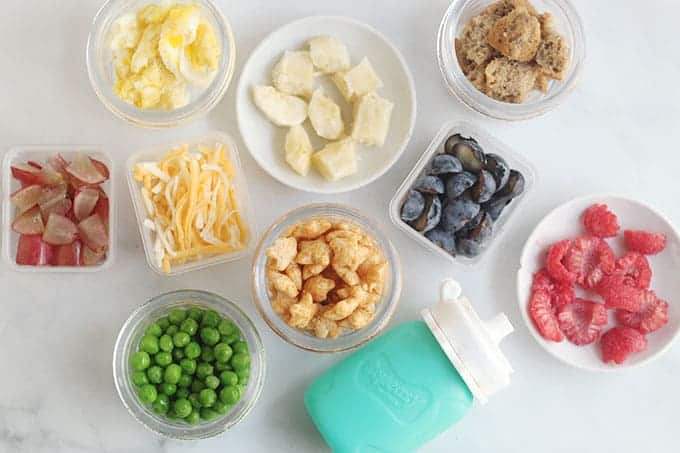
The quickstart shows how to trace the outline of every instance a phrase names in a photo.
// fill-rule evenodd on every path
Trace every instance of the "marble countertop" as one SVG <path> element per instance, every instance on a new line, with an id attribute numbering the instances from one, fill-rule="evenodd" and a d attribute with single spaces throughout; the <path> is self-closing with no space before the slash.
<path id="1" fill-rule="evenodd" d="M 458 425 L 422 448 L 427 452 L 665 452 L 678 451 L 677 411 L 680 406 L 680 344 L 648 366 L 620 373 L 594 374 L 567 367 L 544 352 L 529 334 L 516 305 L 514 281 L 520 250 L 531 229 L 550 209 L 573 197 L 598 192 L 616 192 L 649 202 L 680 227 L 680 153 L 680 104 L 677 26 L 680 3 L 674 0 L 599 2 L 575 0 L 587 34 L 587 59 L 580 84 L 561 107 L 537 119 L 515 123 L 488 120 L 467 110 L 446 91 L 435 60 L 435 37 L 447 0 L 412 2 L 390 0 L 331 2 L 326 0 L 246 1 L 217 0 L 233 26 L 237 42 L 236 78 L 251 49 L 271 30 L 294 19 L 315 14 L 349 15 L 377 27 L 401 50 L 413 72 L 418 98 L 418 116 L 411 144 L 394 168 L 372 185 L 353 193 L 336 196 L 315 196 L 284 187 L 265 174 L 245 151 L 242 156 L 260 231 L 288 209 L 321 199 L 355 204 L 381 222 L 401 255 L 404 271 L 403 301 L 391 324 L 417 318 L 419 310 L 436 300 L 439 279 L 455 276 L 484 318 L 504 310 L 517 329 L 503 346 L 516 371 L 511 386 L 483 406 L 478 406 Z M 206 118 L 173 130 L 144 130 L 115 119 L 100 103 L 90 88 L 84 61 L 85 42 L 99 1 L 4 0 L 0 12 L 0 149 L 17 144 L 100 143 L 113 155 L 118 173 L 119 251 L 111 272 L 85 275 L 18 274 L 0 264 L 1 309 L 0 314 L 0 452 L 255 452 L 264 451 L 307 452 L 328 450 L 303 409 L 302 394 L 308 382 L 343 356 L 313 355 L 284 343 L 266 327 L 250 300 L 248 259 L 171 278 L 159 277 L 147 267 L 122 171 L 125 158 L 137 149 L 215 129 L 227 131 L 240 140 L 234 113 L 234 82 L 223 100 Z M 238 302 L 257 324 L 268 352 L 268 376 L 261 400 L 246 419 L 223 436 L 199 442 L 166 441 L 149 432 L 128 415 L 114 389 L 111 367 L 112 349 L 118 330 L 132 310 L 153 295 L 180 288 L 198 288 L 216 292 Z M 452 119 L 465 119 L 486 129 L 525 155 L 540 172 L 535 196 L 512 225 L 490 259 L 468 271 L 453 270 L 447 261 L 434 257 L 390 224 L 385 205 L 442 123 Z"/>

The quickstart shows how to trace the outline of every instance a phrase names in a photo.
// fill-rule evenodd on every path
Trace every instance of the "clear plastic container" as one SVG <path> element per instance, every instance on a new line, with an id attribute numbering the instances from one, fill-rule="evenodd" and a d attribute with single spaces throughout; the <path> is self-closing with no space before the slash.
<path id="1" fill-rule="evenodd" d="M 218 435 L 236 424 L 248 414 L 259 398 L 264 384 L 265 372 L 265 352 L 260 336 L 252 322 L 243 311 L 233 303 L 217 295 L 208 292 L 195 290 L 179 290 L 154 297 L 132 313 L 121 329 L 115 344 L 113 356 L 113 377 L 119 396 L 129 413 L 148 429 L 164 436 L 175 439 L 188 440 L 202 439 Z M 202 421 L 196 425 L 171 420 L 155 413 L 151 408 L 140 401 L 131 378 L 133 372 L 130 365 L 130 357 L 135 351 L 148 325 L 169 312 L 173 308 L 188 308 L 193 306 L 216 311 L 226 318 L 232 320 L 241 331 L 242 336 L 247 343 L 251 357 L 250 376 L 243 396 L 232 408 L 229 413 L 210 422 Z"/>
<path id="2" fill-rule="evenodd" d="M 157 273 L 164 276 L 170 276 L 201 269 L 213 265 L 232 261 L 245 257 L 251 250 L 255 233 L 251 219 L 249 193 L 245 177 L 240 162 L 238 150 L 234 141 L 227 133 L 216 131 L 210 131 L 198 137 L 155 146 L 132 154 L 127 161 L 126 170 L 128 184 L 148 265 Z M 142 198 L 140 185 L 134 178 L 134 167 L 136 163 L 144 161 L 158 161 L 173 149 L 187 144 L 190 151 L 195 150 L 198 145 L 214 146 L 219 143 L 226 147 L 235 172 L 234 186 L 242 220 L 249 233 L 246 243 L 242 249 L 235 252 L 216 255 L 189 261 L 181 265 L 173 266 L 170 272 L 164 272 L 155 261 L 153 255 L 154 233 L 144 226 L 144 221 L 147 217 L 146 207 Z"/>
<path id="3" fill-rule="evenodd" d="M 118 117 L 139 126 L 154 128 L 172 127 L 191 121 L 208 112 L 218 103 L 226 92 L 233 75 L 235 64 L 235 42 L 229 22 L 211 0 L 193 0 L 193 2 L 201 6 L 217 37 L 221 50 L 220 60 L 215 78 L 207 88 L 201 90 L 189 89 L 190 102 L 185 106 L 171 111 L 151 110 L 142 110 L 118 98 L 113 90 L 116 78 L 109 47 L 110 31 L 113 24 L 121 15 L 135 12 L 142 7 L 155 2 L 148 0 L 107 0 L 94 17 L 88 40 L 86 53 L 87 67 L 91 84 L 95 92 L 104 105 Z"/>
<path id="4" fill-rule="evenodd" d="M 569 67 L 563 81 L 551 81 L 547 94 L 534 90 L 527 102 L 520 104 L 515 104 L 498 101 L 481 92 L 465 77 L 456 59 L 455 46 L 455 38 L 459 36 L 469 19 L 497 0 L 453 0 L 445 13 L 440 26 L 437 41 L 438 64 L 445 82 L 450 91 L 468 107 L 489 117 L 506 120 L 519 120 L 531 118 L 542 114 L 554 108 L 564 100 L 574 87 L 580 75 L 585 57 L 585 38 L 581 19 L 569 0 L 531 0 L 531 3 L 539 13 L 550 12 L 554 17 L 556 30 L 565 38 L 569 46 Z"/>
<path id="5" fill-rule="evenodd" d="M 115 257 L 117 226 L 116 211 L 117 201 L 114 184 L 116 176 L 116 170 L 109 155 L 96 145 L 22 145 L 11 148 L 5 155 L 2 166 L 2 174 L 4 178 L 2 185 L 2 223 L 3 227 L 2 254 L 4 261 L 14 270 L 28 272 L 80 273 L 95 272 L 109 268 Z M 109 247 L 105 260 L 95 266 L 43 266 L 21 265 L 17 264 L 15 256 L 19 235 L 12 230 L 12 223 L 15 217 L 15 209 L 10 200 L 11 194 L 22 187 L 12 175 L 11 168 L 14 164 L 25 163 L 30 160 L 40 163 L 57 154 L 61 154 L 67 161 L 71 155 L 84 153 L 106 164 L 109 171 L 109 178 L 101 186 L 109 199 Z"/>
<path id="6" fill-rule="evenodd" d="M 269 326 L 284 340 L 302 349 L 317 352 L 339 352 L 359 347 L 377 336 L 387 325 L 397 306 L 401 292 L 401 269 L 397 252 L 385 235 L 382 228 L 356 210 L 339 204 L 321 203 L 300 207 L 288 213 L 273 223 L 263 235 L 255 252 L 252 269 L 253 296 L 256 306 Z M 266 249 L 291 226 L 312 219 L 321 217 L 349 221 L 364 229 L 375 240 L 388 264 L 385 284 L 381 300 L 376 305 L 375 317 L 366 327 L 348 332 L 336 338 L 318 338 L 303 331 L 288 325 L 274 310 L 271 305 L 266 277 Z"/>
<path id="7" fill-rule="evenodd" d="M 510 220 L 516 216 L 516 212 L 522 207 L 531 192 L 536 180 L 536 173 L 532 165 L 518 153 L 495 139 L 488 133 L 464 121 L 452 121 L 444 125 L 435 136 L 412 170 L 401 185 L 392 199 L 389 206 L 390 216 L 394 224 L 418 242 L 427 249 L 449 260 L 455 264 L 471 266 L 480 262 L 499 241 Z M 401 207 L 406 196 L 417 180 L 426 170 L 428 165 L 435 154 L 442 153 L 447 138 L 454 134 L 460 134 L 465 137 L 475 138 L 485 153 L 494 153 L 505 159 L 510 168 L 519 171 L 525 177 L 525 184 L 524 191 L 507 206 L 494 224 L 493 235 L 481 253 L 473 258 L 458 255 L 454 257 L 433 243 L 401 219 L 400 215 Z"/>

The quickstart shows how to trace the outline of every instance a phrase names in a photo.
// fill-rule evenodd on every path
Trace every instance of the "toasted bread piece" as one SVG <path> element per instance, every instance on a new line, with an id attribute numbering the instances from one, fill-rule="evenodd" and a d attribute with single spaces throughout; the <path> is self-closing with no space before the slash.
<path id="1" fill-rule="evenodd" d="M 459 39 L 462 52 L 462 56 L 476 65 L 480 65 L 490 60 L 494 55 L 495 51 L 489 44 L 487 40 L 488 35 L 498 18 L 492 15 L 481 14 L 471 18 L 466 25 Z"/>
<path id="2" fill-rule="evenodd" d="M 569 48 L 564 38 L 556 33 L 551 33 L 541 41 L 536 54 L 536 62 L 543 74 L 553 79 L 559 80 L 563 80 L 566 75 L 569 59 Z"/>
<path id="3" fill-rule="evenodd" d="M 488 6 L 483 12 L 483 14 L 489 14 L 494 15 L 500 18 L 507 15 L 517 8 L 523 7 L 527 9 L 530 14 L 537 16 L 538 14 L 534 7 L 530 4 L 528 0 L 500 0 Z"/>
<path id="4" fill-rule="evenodd" d="M 485 73 L 485 90 L 486 94 L 498 100 L 513 103 L 520 103 L 524 102 L 535 85 L 537 73 L 533 65 L 519 62 L 511 60 L 506 57 L 501 57 L 493 60 L 486 66 Z"/>
<path id="5" fill-rule="evenodd" d="M 538 19 L 525 8 L 517 8 L 507 15 L 497 20 L 488 34 L 488 43 L 495 49 L 508 58 L 522 62 L 527 62 L 532 60 L 535 56 L 541 40 L 541 28 Z"/>
<path id="6" fill-rule="evenodd" d="M 548 92 L 550 78 L 541 72 L 539 67 L 535 66 L 536 75 L 535 88 L 539 90 L 544 94 Z"/>
<path id="7" fill-rule="evenodd" d="M 554 17 L 551 13 L 546 12 L 537 17 L 540 23 L 541 29 L 541 37 L 544 39 L 550 34 L 555 32 L 555 28 Z"/>

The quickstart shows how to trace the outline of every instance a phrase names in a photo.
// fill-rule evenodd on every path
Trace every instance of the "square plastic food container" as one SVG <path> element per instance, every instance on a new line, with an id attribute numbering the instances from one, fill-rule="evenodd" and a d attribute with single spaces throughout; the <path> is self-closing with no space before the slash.
<path id="1" fill-rule="evenodd" d="M 500 240 L 508 222 L 516 216 L 516 212 L 524 205 L 536 181 L 536 174 L 532 165 L 519 154 L 504 144 L 498 141 L 485 131 L 463 121 L 452 121 L 445 124 L 435 136 L 424 153 L 401 185 L 392 199 L 389 206 L 390 216 L 394 224 L 427 249 L 449 260 L 456 265 L 471 266 L 480 262 Z M 510 168 L 519 171 L 525 177 L 525 185 L 523 193 L 511 201 L 494 224 L 493 234 L 486 247 L 474 259 L 463 256 L 452 256 L 429 240 L 400 218 L 401 207 L 409 191 L 418 179 L 425 173 L 432 158 L 437 154 L 444 152 L 444 145 L 448 137 L 454 134 L 474 138 L 479 144 L 484 152 L 497 154 L 506 160 Z"/>
<path id="2" fill-rule="evenodd" d="M 96 272 L 109 268 L 115 257 L 117 232 L 116 209 L 117 203 L 114 184 L 115 178 L 115 169 L 109 155 L 96 145 L 20 145 L 10 149 L 4 157 L 2 167 L 2 174 L 4 178 L 2 182 L 2 226 L 3 233 L 2 244 L 2 255 L 5 262 L 14 270 L 28 272 L 57 273 L 83 273 Z M 85 154 L 106 164 L 109 171 L 109 177 L 101 186 L 109 199 L 109 248 L 106 258 L 102 263 L 92 266 L 43 266 L 17 265 L 15 256 L 19 235 L 12 230 L 12 225 L 15 215 L 15 210 L 10 200 L 11 194 L 22 187 L 19 182 L 12 176 L 11 167 L 16 164 L 25 163 L 30 160 L 40 163 L 57 154 L 61 154 L 68 161 L 74 154 Z"/>
<path id="3" fill-rule="evenodd" d="M 209 266 L 232 261 L 245 257 L 252 250 L 254 231 L 251 219 L 248 189 L 241 165 L 238 150 L 233 140 L 228 134 L 218 131 L 210 131 L 200 136 L 190 139 L 158 145 L 135 153 L 129 157 L 126 167 L 127 179 L 147 262 L 151 269 L 163 276 L 171 276 L 205 268 Z M 231 253 L 226 253 L 188 261 L 184 264 L 173 266 L 169 272 L 164 272 L 155 261 L 153 255 L 154 233 L 144 226 L 144 221 L 147 217 L 147 211 L 142 196 L 140 183 L 134 179 L 134 167 L 137 162 L 160 161 L 172 150 L 185 145 L 189 147 L 189 152 L 198 151 L 197 147 L 201 145 L 213 147 L 219 144 L 225 146 L 230 160 L 234 169 L 234 186 L 237 200 L 243 224 L 249 232 L 244 249 Z"/>

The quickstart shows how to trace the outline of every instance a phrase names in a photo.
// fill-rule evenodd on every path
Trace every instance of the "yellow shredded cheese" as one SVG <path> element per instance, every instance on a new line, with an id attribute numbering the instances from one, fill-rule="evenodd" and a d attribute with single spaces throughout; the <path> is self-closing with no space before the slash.
<path id="1" fill-rule="evenodd" d="M 212 147 L 198 145 L 198 152 L 191 152 L 186 145 L 174 149 L 158 162 L 139 162 L 134 167 L 133 176 L 140 184 L 148 216 L 144 224 L 155 236 L 154 245 L 155 263 L 165 272 L 171 272 L 172 266 L 183 264 L 188 261 L 237 251 L 244 248 L 250 233 L 242 220 L 234 188 L 234 169 L 223 145 Z"/>

